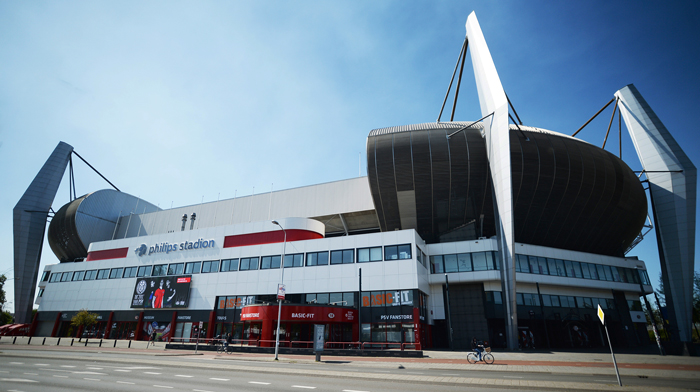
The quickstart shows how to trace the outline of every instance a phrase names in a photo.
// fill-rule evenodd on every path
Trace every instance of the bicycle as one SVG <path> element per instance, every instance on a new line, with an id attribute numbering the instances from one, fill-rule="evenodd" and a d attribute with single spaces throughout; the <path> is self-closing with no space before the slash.
<path id="1" fill-rule="evenodd" d="M 491 364 L 494 362 L 494 358 L 489 347 L 483 348 L 482 346 L 483 351 L 482 356 L 482 361 L 487 364 Z M 470 352 L 467 356 L 467 359 L 470 364 L 475 364 L 473 363 L 479 362 L 478 357 L 478 352 L 476 351 L 472 351 L 474 352 Z"/>
<path id="2" fill-rule="evenodd" d="M 229 345 L 227 345 L 223 342 L 222 342 L 217 345 L 217 354 L 223 354 L 221 353 L 231 354 L 232 352 L 233 351 L 229 349 Z"/>

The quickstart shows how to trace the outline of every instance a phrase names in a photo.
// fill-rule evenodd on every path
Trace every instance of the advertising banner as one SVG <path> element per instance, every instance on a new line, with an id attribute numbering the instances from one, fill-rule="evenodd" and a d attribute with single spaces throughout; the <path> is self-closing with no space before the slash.
<path id="1" fill-rule="evenodd" d="M 137 278 L 131 302 L 131 308 L 150 308 L 154 309 L 171 308 L 188 308 L 191 280 L 191 275 L 186 276 L 164 276 Z"/>

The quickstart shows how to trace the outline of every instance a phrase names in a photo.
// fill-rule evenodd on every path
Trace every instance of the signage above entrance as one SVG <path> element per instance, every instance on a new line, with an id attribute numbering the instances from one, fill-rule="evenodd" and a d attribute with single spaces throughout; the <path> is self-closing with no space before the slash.
<path id="1" fill-rule="evenodd" d="M 137 248 L 135 249 L 135 253 L 139 256 L 150 255 L 154 253 L 168 253 L 176 251 L 182 251 L 200 249 L 215 247 L 215 240 L 203 240 L 201 238 L 194 242 L 187 241 L 177 244 L 178 243 L 173 244 L 166 242 L 156 244 L 149 247 L 146 243 L 142 244 Z"/>
<path id="2" fill-rule="evenodd" d="M 335 323 L 346 322 L 352 322 L 357 320 L 356 310 L 336 307 L 283 305 L 281 312 L 281 320 L 286 321 Z M 247 306 L 242 309 L 240 317 L 242 321 L 252 321 L 277 320 L 277 314 L 278 310 L 277 306 Z"/>

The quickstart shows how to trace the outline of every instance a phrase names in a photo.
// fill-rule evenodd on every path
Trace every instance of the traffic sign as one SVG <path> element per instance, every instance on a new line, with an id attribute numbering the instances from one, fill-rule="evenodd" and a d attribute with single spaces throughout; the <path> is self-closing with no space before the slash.
<path id="1" fill-rule="evenodd" d="M 605 325 L 604 320 L 604 313 L 600 305 L 598 305 L 598 309 L 597 314 L 602 324 Z"/>

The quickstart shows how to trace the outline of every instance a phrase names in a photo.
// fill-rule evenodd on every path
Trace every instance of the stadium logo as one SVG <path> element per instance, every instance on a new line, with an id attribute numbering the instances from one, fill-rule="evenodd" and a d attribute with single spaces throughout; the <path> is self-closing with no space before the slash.
<path id="1" fill-rule="evenodd" d="M 139 256 L 143 256 L 148 250 L 148 248 L 146 244 L 142 244 L 137 248 L 135 249 L 135 253 Z"/>
<path id="2" fill-rule="evenodd" d="M 137 293 L 140 295 L 144 293 L 147 287 L 147 284 L 145 280 L 141 280 L 137 285 Z"/>

